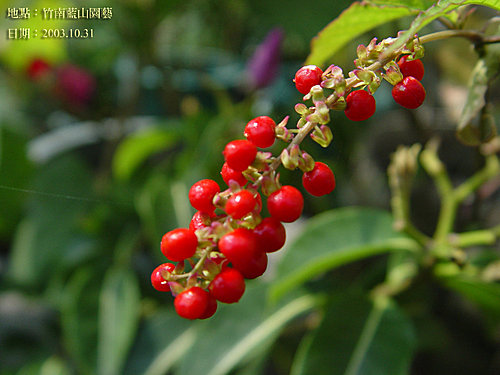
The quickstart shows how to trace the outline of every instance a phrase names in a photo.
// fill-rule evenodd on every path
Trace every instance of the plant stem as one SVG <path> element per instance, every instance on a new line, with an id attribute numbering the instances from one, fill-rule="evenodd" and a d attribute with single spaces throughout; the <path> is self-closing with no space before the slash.
<path id="1" fill-rule="evenodd" d="M 477 44 L 497 43 L 500 42 L 500 36 L 485 36 L 484 33 L 473 30 L 444 30 L 419 37 L 420 43 L 424 44 L 430 42 L 449 38 L 454 37 L 463 37 L 469 39 L 472 43 Z"/>

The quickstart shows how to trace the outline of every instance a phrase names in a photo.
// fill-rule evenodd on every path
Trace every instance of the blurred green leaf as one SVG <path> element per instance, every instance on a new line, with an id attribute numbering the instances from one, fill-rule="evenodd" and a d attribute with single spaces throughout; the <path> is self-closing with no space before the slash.
<path id="1" fill-rule="evenodd" d="M 134 133 L 121 142 L 116 151 L 113 159 L 112 166 L 113 172 L 116 177 L 123 180 L 129 179 L 133 174 L 147 158 L 158 152 L 163 151 L 172 146 L 177 140 L 177 134 L 168 129 L 158 128 L 152 128 L 140 132 Z"/>
<path id="2" fill-rule="evenodd" d="M 105 277 L 100 295 L 99 318 L 99 323 L 97 369 L 97 374 L 104 375 L 114 375 L 121 374 L 129 351 L 134 339 L 138 323 L 140 306 L 140 292 L 137 280 L 133 272 L 125 268 L 113 268 L 108 270 Z"/>
<path id="3" fill-rule="evenodd" d="M 39 375 L 70 375 L 71 372 L 67 364 L 61 359 L 57 357 L 51 357 L 44 362 L 40 370 Z"/>
<path id="4" fill-rule="evenodd" d="M 97 320 L 102 277 L 97 267 L 90 266 L 78 269 L 69 281 L 65 289 L 61 311 L 62 336 L 65 344 L 65 348 L 78 368 L 78 373 L 86 375 L 95 374 L 97 338 L 97 331 L 98 329 Z"/>
<path id="5" fill-rule="evenodd" d="M 368 0 L 368 2 L 372 4 L 381 6 L 382 5 L 405 7 L 418 10 L 424 10 L 428 8 L 434 4 L 435 0 Z"/>
<path id="6" fill-rule="evenodd" d="M 307 337 L 299 351 L 291 373 L 295 375 L 366 375 L 408 375 L 414 348 L 416 343 L 415 334 L 411 323 L 395 304 L 388 300 L 379 300 L 373 303 L 360 293 L 346 293 L 334 299 L 325 312 L 323 320 L 311 337 Z"/>
<path id="7" fill-rule="evenodd" d="M 378 26 L 399 18 L 417 13 L 416 11 L 406 7 L 400 7 L 378 6 L 366 3 L 354 2 L 350 7 L 345 10 L 335 19 L 329 24 L 312 40 L 311 47 L 311 52 L 306 61 L 305 65 L 310 64 L 321 65 L 325 64 L 330 57 L 343 48 L 349 42 L 358 36 Z"/>
<path id="8" fill-rule="evenodd" d="M 418 245 L 412 240 L 402 234 L 395 231 L 392 226 L 393 220 L 389 213 L 373 209 L 350 207 L 325 212 L 316 216 L 308 221 L 300 236 L 286 249 L 277 271 L 277 276 L 273 284 L 271 294 L 273 298 L 277 298 L 288 291 L 326 271 L 341 265 L 378 254 L 396 251 L 412 251 L 418 249 Z"/>
<path id="9" fill-rule="evenodd" d="M 25 193 L 29 194 L 29 211 L 17 229 L 13 242 L 8 275 L 14 282 L 25 285 L 37 284 L 38 288 L 48 281 L 46 275 L 56 270 L 60 264 L 64 264 L 65 257 L 72 255 L 69 251 L 73 237 L 78 231 L 79 222 L 92 201 L 91 192 L 91 180 L 88 169 L 81 161 L 70 155 L 65 155 L 52 161 L 38 169 L 33 188 Z"/>
<path id="10" fill-rule="evenodd" d="M 151 316 L 144 319 L 139 328 L 137 337 L 128 357 L 127 363 L 124 371 L 124 375 L 134 375 L 138 374 L 151 375 L 163 375 L 175 365 L 195 342 L 197 335 L 197 331 L 191 321 L 182 318 L 178 316 L 173 308 L 169 305 L 169 309 L 163 309 Z M 166 304 L 171 303 L 169 300 Z M 169 295 L 166 299 L 170 299 Z"/>
<path id="11" fill-rule="evenodd" d="M 460 140 L 467 144 L 476 145 L 491 140 L 496 134 L 496 129 L 493 117 L 489 114 L 482 112 L 486 104 L 485 96 L 491 81 L 499 72 L 500 68 L 500 48 L 497 46 L 489 46 L 485 48 L 486 53 L 476 64 L 472 72 L 469 83 L 467 99 L 460 118 L 457 128 L 457 134 Z M 472 122 L 479 116 L 480 116 L 478 125 Z"/>
<path id="12" fill-rule="evenodd" d="M 26 156 L 26 137 L 16 132 L 5 126 L 0 126 L 0 205 L 1 209 L 0 214 L 0 238 L 10 236 L 18 222 L 21 212 L 23 203 L 26 197 L 26 193 L 22 190 L 27 187 L 32 174 L 32 167 Z"/>
<path id="13" fill-rule="evenodd" d="M 288 301 L 270 311 L 266 311 L 266 304 L 267 286 L 259 283 L 248 283 L 247 289 L 241 300 L 237 304 L 229 305 L 219 304 L 219 310 L 211 320 L 206 322 L 200 322 L 198 336 L 196 343 L 186 355 L 179 369 L 178 374 L 190 374 L 224 375 L 258 355 L 266 352 L 287 323 L 294 318 L 310 310 L 315 306 L 316 302 L 312 296 L 304 295 Z M 196 358 L 195 362 L 191 358 Z"/>

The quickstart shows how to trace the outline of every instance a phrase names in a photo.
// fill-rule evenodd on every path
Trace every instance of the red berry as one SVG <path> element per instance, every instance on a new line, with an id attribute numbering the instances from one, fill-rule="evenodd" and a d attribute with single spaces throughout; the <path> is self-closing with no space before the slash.
<path id="1" fill-rule="evenodd" d="M 225 162 L 222 167 L 221 172 L 222 177 L 225 183 L 229 186 L 231 180 L 237 182 L 242 188 L 247 182 L 246 178 L 243 175 L 241 171 L 237 171 L 233 169 Z"/>
<path id="2" fill-rule="evenodd" d="M 213 203 L 213 199 L 216 194 L 220 192 L 220 188 L 218 184 L 214 181 L 210 179 L 205 179 L 197 182 L 191 187 L 188 195 L 191 205 L 196 209 L 200 211 L 212 214 L 215 209 L 215 207 Z"/>
<path id="3" fill-rule="evenodd" d="M 266 252 L 259 251 L 255 255 L 251 260 L 244 264 L 240 265 L 238 269 L 241 273 L 246 279 L 254 279 L 262 275 L 265 271 L 267 267 L 268 262 L 268 258 Z"/>
<path id="4" fill-rule="evenodd" d="M 262 148 L 266 148 L 272 146 L 274 142 L 275 138 L 275 131 L 276 123 L 270 117 L 266 116 L 260 116 L 248 122 L 245 128 L 244 133 L 245 137 L 256 146 Z"/>
<path id="5" fill-rule="evenodd" d="M 421 81 L 424 75 L 424 66 L 421 60 L 417 59 L 409 61 L 407 60 L 408 56 L 404 55 L 398 62 L 400 70 L 404 77 L 411 76 L 420 81 Z"/>
<path id="6" fill-rule="evenodd" d="M 193 256 L 197 248 L 198 242 L 197 236 L 191 229 L 179 228 L 166 233 L 162 238 L 161 243 L 161 250 L 167 259 L 177 262 L 178 261 L 182 261 Z"/>
<path id="7" fill-rule="evenodd" d="M 214 215 L 209 215 L 211 214 L 205 212 L 197 211 L 193 216 L 191 220 L 189 225 L 189 229 L 195 231 L 198 229 L 203 228 L 209 226 L 212 220 L 211 219 L 216 216 Z"/>
<path id="8" fill-rule="evenodd" d="M 210 293 L 209 296 L 207 306 L 204 312 L 198 319 L 207 319 L 213 316 L 215 313 L 217 309 L 217 301 Z"/>
<path id="9" fill-rule="evenodd" d="M 331 169 L 325 164 L 321 162 L 316 162 L 314 168 L 310 171 L 303 174 L 302 181 L 304 187 L 306 191 L 315 196 L 320 196 L 325 195 L 331 193 L 334 189 L 336 185 L 335 178 L 333 173 Z"/>
<path id="10" fill-rule="evenodd" d="M 35 80 L 37 80 L 41 78 L 50 72 L 51 68 L 50 64 L 45 60 L 41 58 L 36 58 L 31 61 L 27 68 L 27 73 L 30 79 Z"/>
<path id="11" fill-rule="evenodd" d="M 174 306 L 177 313 L 180 316 L 187 319 L 197 319 L 201 317 L 205 312 L 209 302 L 209 293 L 200 287 L 194 286 L 184 291 L 177 295 L 174 301 Z"/>
<path id="12" fill-rule="evenodd" d="M 285 185 L 270 195 L 267 202 L 269 213 L 281 222 L 292 222 L 298 219 L 302 213 L 304 201 L 303 202 L 303 197 L 300 191 L 291 185 Z"/>
<path id="13" fill-rule="evenodd" d="M 259 251 L 256 237 L 252 230 L 240 227 L 226 234 L 219 240 L 218 245 L 220 252 L 233 264 L 234 268 L 238 269 L 251 261 Z"/>
<path id="14" fill-rule="evenodd" d="M 422 84 L 415 77 L 408 76 L 401 81 L 393 87 L 392 91 L 392 95 L 395 101 L 402 106 L 406 108 L 413 109 L 417 108 L 424 102 L 426 94 L 425 90 Z"/>
<path id="15" fill-rule="evenodd" d="M 250 191 L 246 190 L 242 190 L 233 194 L 228 200 L 225 206 L 225 212 L 229 215 L 234 219 L 239 219 L 245 216 L 254 210 L 256 206 L 257 202 L 253 195 Z"/>
<path id="16" fill-rule="evenodd" d="M 277 219 L 273 217 L 267 217 L 262 220 L 262 222 L 253 230 L 257 238 L 258 244 L 260 250 L 266 252 L 273 252 L 278 250 L 282 248 L 285 243 L 286 239 L 286 231 L 282 223 Z"/>
<path id="17" fill-rule="evenodd" d="M 219 301 L 225 303 L 233 303 L 238 302 L 244 293 L 245 289 L 245 283 L 243 275 L 238 270 L 231 268 L 227 268 L 227 269 L 218 274 L 209 285 L 209 292 Z"/>
<path id="18" fill-rule="evenodd" d="M 175 269 L 175 265 L 171 263 L 164 263 L 155 268 L 151 275 L 151 281 L 152 285 L 155 289 L 159 291 L 166 292 L 170 291 L 170 288 L 168 283 L 162 276 L 162 271 L 171 272 Z"/>
<path id="19" fill-rule="evenodd" d="M 314 65 L 309 65 L 301 68 L 296 72 L 294 80 L 297 90 L 301 93 L 305 95 L 309 93 L 312 87 L 321 83 L 321 78 L 323 71 L 318 67 Z"/>
<path id="20" fill-rule="evenodd" d="M 243 171 L 247 169 L 250 164 L 254 161 L 257 153 L 257 149 L 254 144 L 247 140 L 236 140 L 228 143 L 225 147 L 223 153 L 225 160 L 229 167 L 237 171 Z"/>
<path id="21" fill-rule="evenodd" d="M 361 121 L 365 120 L 369 118 L 375 113 L 376 107 L 376 103 L 374 98 L 368 91 L 362 90 L 357 90 L 349 93 L 346 98 L 346 107 L 344 111 L 347 118 L 353 121 Z"/>

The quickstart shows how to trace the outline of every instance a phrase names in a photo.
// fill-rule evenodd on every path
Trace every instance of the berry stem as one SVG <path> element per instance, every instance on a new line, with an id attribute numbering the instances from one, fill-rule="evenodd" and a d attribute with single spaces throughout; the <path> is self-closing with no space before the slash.
<path id="1" fill-rule="evenodd" d="M 443 31 L 435 32 L 419 37 L 420 43 L 426 43 L 430 42 L 449 38 L 454 37 L 463 37 L 469 39 L 473 43 L 477 45 L 486 44 L 496 43 L 500 42 L 500 36 L 485 36 L 484 33 L 473 30 L 445 30 Z"/>

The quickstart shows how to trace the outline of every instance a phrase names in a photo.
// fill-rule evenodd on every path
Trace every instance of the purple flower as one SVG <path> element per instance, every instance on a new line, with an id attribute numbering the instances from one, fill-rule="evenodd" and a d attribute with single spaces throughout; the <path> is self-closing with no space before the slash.
<path id="1" fill-rule="evenodd" d="M 261 88 L 270 85 L 276 76 L 277 76 L 280 63 L 281 51 L 281 46 L 284 36 L 283 30 L 279 28 L 274 28 L 269 32 L 264 40 L 257 48 L 247 64 L 247 75 L 249 83 L 252 88 Z"/>

